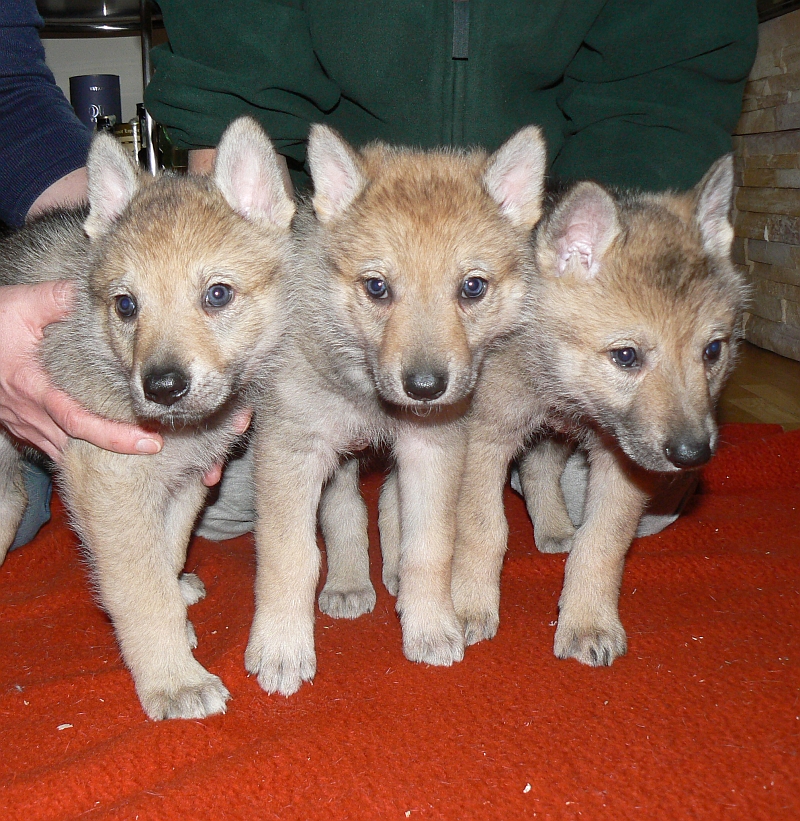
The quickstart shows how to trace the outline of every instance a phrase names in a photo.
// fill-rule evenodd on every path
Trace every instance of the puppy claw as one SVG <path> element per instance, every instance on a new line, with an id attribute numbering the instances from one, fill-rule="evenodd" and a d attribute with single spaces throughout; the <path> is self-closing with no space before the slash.
<path id="1" fill-rule="evenodd" d="M 484 578 L 464 578 L 463 573 L 453 576 L 452 596 L 455 612 L 463 627 L 465 641 L 468 646 L 494 637 L 498 631 L 500 619 L 499 612 L 499 580 L 491 581 Z"/>
<path id="2" fill-rule="evenodd" d="M 301 650 L 291 653 L 266 648 L 249 646 L 245 655 L 245 666 L 248 672 L 256 676 L 260 687 L 270 694 L 279 693 L 287 697 L 298 691 L 304 681 L 312 681 L 316 671 L 316 658 L 313 650 Z"/>
<path id="3" fill-rule="evenodd" d="M 206 594 L 204 585 L 200 578 L 195 574 L 191 573 L 183 573 L 179 576 L 178 581 L 182 597 L 187 606 L 191 606 L 204 598 Z"/>
<path id="4" fill-rule="evenodd" d="M 382 577 L 383 583 L 390 595 L 397 597 L 399 589 L 399 577 L 397 573 L 387 572 L 384 570 Z"/>
<path id="5" fill-rule="evenodd" d="M 175 718 L 196 719 L 226 712 L 226 701 L 230 698 L 230 693 L 218 677 L 206 672 L 203 681 L 184 685 L 176 689 L 157 689 L 141 694 L 141 703 L 147 715 L 154 720 L 171 719 Z"/>
<path id="6" fill-rule="evenodd" d="M 494 612 L 486 612 L 473 614 L 462 618 L 465 643 L 468 646 L 472 645 L 484 640 L 488 640 L 494 638 L 499 628 L 499 615 Z"/>
<path id="7" fill-rule="evenodd" d="M 376 592 L 371 584 L 366 588 L 345 591 L 328 590 L 326 586 L 319 595 L 319 607 L 322 612 L 334 618 L 342 618 L 353 619 L 370 612 L 374 609 L 376 602 Z"/>
<path id="8" fill-rule="evenodd" d="M 573 535 L 566 537 L 542 537 L 534 542 L 539 552 L 547 554 L 568 553 L 571 551 L 573 544 Z"/>
<path id="9" fill-rule="evenodd" d="M 556 656 L 563 659 L 574 658 L 584 664 L 595 667 L 600 666 L 610 666 L 614 660 L 627 652 L 627 641 L 625 631 L 621 624 L 615 625 L 607 629 L 598 627 L 582 631 L 567 628 L 562 630 L 561 621 L 559 621 L 554 644 L 554 651 Z"/>

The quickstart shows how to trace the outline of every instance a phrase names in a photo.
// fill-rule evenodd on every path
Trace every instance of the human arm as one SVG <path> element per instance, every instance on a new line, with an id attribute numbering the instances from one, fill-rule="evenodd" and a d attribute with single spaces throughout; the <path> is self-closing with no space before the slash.
<path id="1" fill-rule="evenodd" d="M 624 0 L 611 0 L 603 8 L 566 71 L 565 91 L 559 105 L 567 118 L 569 134 L 553 165 L 553 174 L 564 179 L 592 178 L 608 184 L 657 190 L 692 187 L 718 157 L 731 150 L 730 136 L 739 117 L 743 87 L 755 56 L 757 29 L 755 4 L 748 0 L 709 0 L 703 3 L 675 0 L 633 4 Z"/>
<path id="2" fill-rule="evenodd" d="M 56 187 L 60 205 L 85 198 L 85 172 L 83 168 L 92 135 L 76 116 L 45 63 L 44 52 L 37 29 L 43 23 L 32 0 L 0 5 L 0 163 L 0 220 L 12 226 L 21 226 L 37 200 L 52 186 Z M 66 197 L 64 179 L 74 187 Z M 39 204 L 54 203 L 52 198 Z"/>
<path id="3" fill-rule="evenodd" d="M 85 202 L 87 186 L 85 162 L 91 135 L 74 114 L 44 62 L 44 54 L 36 27 L 42 24 L 32 0 L 4 5 L 0 9 L 0 156 L 0 218 L 13 227 L 51 207 Z M 61 319 L 69 310 L 71 287 L 65 281 L 38 285 L 0 286 L 0 422 L 15 436 L 38 447 L 57 461 L 68 436 L 86 439 L 103 448 L 126 453 L 153 453 L 161 448 L 161 437 L 131 425 L 109 421 L 89 413 L 50 383 L 38 359 L 37 350 L 47 324 Z"/>
<path id="4" fill-rule="evenodd" d="M 339 88 L 324 73 L 315 57 L 302 4 L 285 2 L 236 3 L 224 8 L 212 0 L 167 0 L 160 4 L 170 42 L 153 50 L 154 77 L 146 92 L 145 103 L 157 121 L 166 127 L 172 140 L 181 147 L 193 149 L 215 146 L 228 123 L 238 115 L 251 114 L 264 125 L 279 151 L 302 162 L 309 123 L 320 119 L 321 113 L 334 107 L 339 99 Z"/>
<path id="5" fill-rule="evenodd" d="M 67 207 L 84 203 L 87 197 L 88 183 L 87 171 L 86 167 L 82 166 L 60 178 L 46 188 L 35 200 L 28 211 L 26 219 L 31 219 L 55 207 Z"/>

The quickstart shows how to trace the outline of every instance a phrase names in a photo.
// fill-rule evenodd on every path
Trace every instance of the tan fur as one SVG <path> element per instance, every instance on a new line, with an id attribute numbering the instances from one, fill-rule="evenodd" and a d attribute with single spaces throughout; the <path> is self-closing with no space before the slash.
<path id="1" fill-rule="evenodd" d="M 717 163 L 691 194 L 613 197 L 594 184 L 580 184 L 553 207 L 536 232 L 536 256 L 540 277 L 528 327 L 501 352 L 487 361 L 469 422 L 469 448 L 459 508 L 459 528 L 453 568 L 453 597 L 469 643 L 494 636 L 499 622 L 499 577 L 507 536 L 501 496 L 508 464 L 530 436 L 536 437 L 521 465 L 521 476 L 540 551 L 569 551 L 555 642 L 556 656 L 576 658 L 587 664 L 609 664 L 626 650 L 626 637 L 616 609 L 624 560 L 645 504 L 661 477 L 698 466 L 710 458 L 718 440 L 713 406 L 734 363 L 746 290 L 730 261 L 732 171 L 729 157 Z M 557 430 L 577 439 L 589 454 L 590 471 L 584 520 L 576 530 L 569 520 L 558 483 L 570 445 L 547 437 Z M 636 351 L 637 367 L 623 367 L 618 359 Z"/>
<path id="2" fill-rule="evenodd" d="M 162 177 L 152 180 L 137 172 L 113 138 L 97 137 L 89 156 L 90 210 L 88 215 L 56 212 L 10 240 L 0 282 L 37 281 L 60 275 L 75 279 L 79 302 L 68 319 L 51 327 L 43 345 L 43 358 L 53 380 L 89 409 L 118 420 L 136 422 L 163 434 L 164 449 L 155 456 L 118 455 L 80 440 L 69 440 L 57 477 L 74 524 L 88 552 L 100 601 L 111 617 L 125 663 L 130 667 L 144 711 L 152 718 L 197 718 L 225 711 L 228 692 L 218 677 L 206 671 L 191 655 L 197 640 L 185 609 L 205 595 L 201 580 L 182 571 L 192 527 L 206 495 L 202 474 L 223 458 L 236 439 L 232 418 L 267 365 L 282 331 L 281 281 L 289 259 L 289 222 L 294 208 L 284 193 L 274 153 L 265 135 L 252 120 L 238 120 L 223 134 L 215 179 Z M 211 287 L 221 284 L 232 290 L 233 298 L 221 307 L 209 303 Z M 127 319 L 119 314 L 120 298 L 135 303 L 136 312 Z M 14 451 L 10 441 L 0 436 L 0 453 L 6 461 Z M 254 189 L 249 182 L 255 168 L 267 182 Z M 8 495 L 0 500 L 5 518 L 16 503 Z M 1 547 L 4 555 L 16 525 Z M 19 473 L 16 457 L 7 469 Z"/>
<path id="3" fill-rule="evenodd" d="M 525 268 L 528 232 L 539 217 L 545 156 L 538 129 L 523 130 L 490 158 L 480 153 L 422 152 L 374 145 L 358 153 L 328 128 L 312 128 L 309 156 L 315 187 L 313 209 L 301 221 L 301 270 L 291 283 L 292 321 L 295 331 L 265 407 L 260 409 L 254 443 L 258 497 L 256 612 L 245 663 L 266 690 L 290 694 L 315 674 L 313 597 L 320 567 L 314 534 L 323 485 L 347 455 L 368 444 L 389 444 L 397 464 L 396 542 L 388 547 L 398 569 L 387 581 L 397 596 L 407 658 L 445 666 L 463 657 L 463 635 L 450 598 L 450 570 L 463 444 L 460 422 L 488 350 L 515 327 L 527 290 Z M 354 617 L 372 608 L 375 599 L 366 564 L 363 505 L 355 501 L 357 466 L 345 463 L 322 497 L 321 515 L 329 558 L 329 574 L 319 605 L 332 615 Z M 463 298 L 464 282 L 480 278 L 489 283 L 483 298 Z M 386 296 L 370 296 L 368 286 L 386 285 Z"/>

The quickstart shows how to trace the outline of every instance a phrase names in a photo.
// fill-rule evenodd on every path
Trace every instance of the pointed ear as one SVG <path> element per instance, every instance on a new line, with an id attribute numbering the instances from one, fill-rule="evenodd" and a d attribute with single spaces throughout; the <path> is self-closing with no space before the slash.
<path id="1" fill-rule="evenodd" d="M 363 171 L 361 161 L 357 154 L 345 140 L 334 130 L 324 125 L 314 124 L 310 132 L 307 155 L 314 186 L 313 206 L 319 220 L 325 223 L 341 215 L 363 190 L 367 181 Z"/>
<path id="2" fill-rule="evenodd" d="M 295 211 L 295 205 L 286 190 L 283 173 L 276 153 L 269 139 L 262 128 L 253 118 L 245 116 L 236 119 L 227 127 L 220 140 L 215 158 L 213 178 L 226 200 L 235 211 L 253 222 L 273 225 L 283 230 L 288 230 Z"/>
<path id="3" fill-rule="evenodd" d="M 483 181 L 490 194 L 515 227 L 531 230 L 541 217 L 545 177 L 547 165 L 547 150 L 541 130 L 534 125 L 523 129 L 513 136 L 490 157 L 483 175 Z"/>
<path id="4" fill-rule="evenodd" d="M 610 194 L 599 185 L 589 182 L 581 182 L 558 205 L 548 222 L 543 240 L 551 256 L 551 267 L 555 276 L 573 275 L 587 279 L 595 277 L 601 269 L 604 256 L 620 229 L 617 216 L 617 206 Z"/>
<path id="5" fill-rule="evenodd" d="M 93 138 L 87 161 L 89 215 L 84 224 L 84 230 L 91 240 L 100 237 L 124 211 L 138 189 L 140 182 L 140 173 L 130 153 L 112 136 L 106 133 L 99 133 Z"/>
<path id="6" fill-rule="evenodd" d="M 734 234 L 734 230 L 730 217 L 734 186 L 733 155 L 728 154 L 717 161 L 706 174 L 696 188 L 695 220 L 701 235 L 704 248 L 709 255 L 720 257 L 730 255 Z"/>

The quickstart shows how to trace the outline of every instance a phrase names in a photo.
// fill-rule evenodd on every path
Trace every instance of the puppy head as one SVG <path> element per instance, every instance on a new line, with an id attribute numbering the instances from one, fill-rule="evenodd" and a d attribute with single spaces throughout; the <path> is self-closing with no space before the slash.
<path id="1" fill-rule="evenodd" d="M 295 207 L 285 191 L 274 150 L 257 123 L 243 117 L 227 129 L 219 145 L 213 178 L 161 176 L 153 180 L 140 172 L 112 138 L 98 137 L 93 144 L 88 163 L 90 210 L 85 229 L 98 253 L 91 280 L 92 297 L 110 344 L 128 380 L 135 415 L 173 425 L 195 423 L 214 414 L 252 380 L 282 330 L 282 312 L 278 306 L 280 279 L 289 257 L 289 227 Z"/>
<path id="2" fill-rule="evenodd" d="M 416 151 L 375 144 L 357 153 L 338 134 L 323 126 L 313 127 L 309 144 L 309 160 L 315 187 L 313 205 L 318 224 L 317 245 L 336 320 L 362 352 L 375 389 L 388 403 L 413 409 L 453 404 L 465 398 L 474 386 L 485 351 L 516 326 L 526 298 L 529 281 L 528 234 L 540 215 L 547 152 L 538 128 L 525 128 L 490 157 L 480 152 Z"/>
<path id="3" fill-rule="evenodd" d="M 729 259 L 732 234 L 729 216 L 732 188 L 732 164 L 729 157 L 721 159 L 692 192 L 682 195 L 630 195 L 617 197 L 590 182 L 577 185 L 555 208 L 536 234 L 537 258 L 544 282 L 541 325 L 531 331 L 532 346 L 557 407 L 612 434 L 631 460 L 650 470 L 669 472 L 698 466 L 709 460 L 718 441 L 714 406 L 734 362 L 747 290 Z"/>

